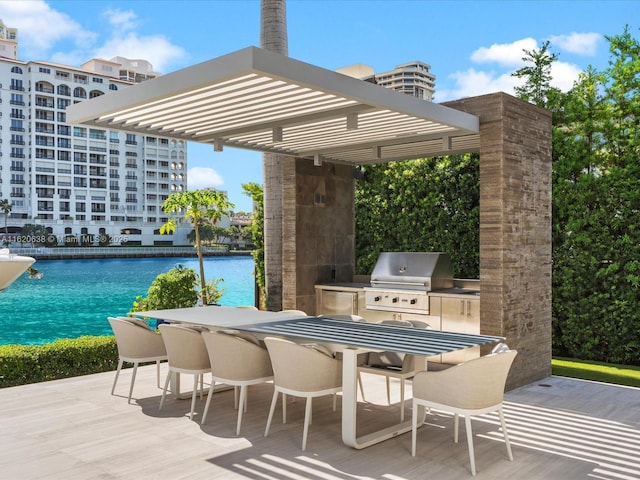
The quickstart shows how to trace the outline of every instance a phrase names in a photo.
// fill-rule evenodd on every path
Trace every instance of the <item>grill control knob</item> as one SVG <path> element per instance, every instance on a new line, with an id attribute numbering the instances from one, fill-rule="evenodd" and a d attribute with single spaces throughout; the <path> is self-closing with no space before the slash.
<path id="1" fill-rule="evenodd" d="M 374 299 L 375 302 L 377 302 L 381 301 L 382 297 L 381 299 L 381 296 L 376 296 Z"/>
<path id="2" fill-rule="evenodd" d="M 410 304 L 413 305 L 415 305 L 417 303 L 417 299 L 414 298 L 410 300 Z"/>
<path id="3" fill-rule="evenodd" d="M 400 300 L 399 299 L 398 297 L 394 297 L 392 300 L 392 303 L 396 303 Z"/>

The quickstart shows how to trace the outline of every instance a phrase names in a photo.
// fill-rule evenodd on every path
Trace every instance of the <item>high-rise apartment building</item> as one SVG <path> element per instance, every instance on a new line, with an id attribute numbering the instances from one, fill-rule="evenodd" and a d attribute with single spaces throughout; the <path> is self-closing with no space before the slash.
<path id="1" fill-rule="evenodd" d="M 11 55 L 3 56 L 3 45 L 8 53 L 17 52 L 17 32 L 7 28 L 0 22 L 0 73 L 0 199 L 8 199 L 13 206 L 6 222 L 9 240 L 15 239 L 25 224 L 43 225 L 58 244 L 78 242 L 85 243 L 111 237 L 114 244 L 143 245 L 186 244 L 186 235 L 191 229 L 181 228 L 172 236 L 160 235 L 159 228 L 167 219 L 160 207 L 169 194 L 187 189 L 187 145 L 182 141 L 169 138 L 127 133 L 67 124 L 65 109 L 69 105 L 125 88 L 135 83 L 157 76 L 149 63 L 143 60 L 130 60 L 119 57 L 109 60 L 94 59 L 77 68 L 47 62 L 21 61 Z"/>
<path id="2" fill-rule="evenodd" d="M 433 96 L 435 92 L 435 75 L 430 72 L 431 67 L 427 64 L 419 61 L 415 61 L 396 66 L 394 70 L 376 74 L 372 67 L 362 64 L 357 64 L 336 70 L 340 73 L 371 82 L 396 91 L 429 101 L 433 101 Z"/>
<path id="3" fill-rule="evenodd" d="M 380 73 L 375 75 L 376 83 L 381 86 L 388 88 L 429 101 L 432 101 L 435 90 L 435 75 L 429 72 L 431 67 L 428 64 L 418 61 L 397 65 L 395 69 L 389 72 Z"/>

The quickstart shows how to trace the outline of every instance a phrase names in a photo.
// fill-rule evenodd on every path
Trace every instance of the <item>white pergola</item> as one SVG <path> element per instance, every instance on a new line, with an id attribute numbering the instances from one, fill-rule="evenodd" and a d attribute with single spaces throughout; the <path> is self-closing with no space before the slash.
<path id="1" fill-rule="evenodd" d="M 323 160 L 355 165 L 479 151 L 479 117 L 403 94 L 354 78 L 255 47 L 250 47 L 111 93 L 67 107 L 67 122 L 148 135 L 170 137 L 187 141 L 212 144 L 215 151 L 220 151 L 226 146 L 312 159 L 319 165 Z"/>

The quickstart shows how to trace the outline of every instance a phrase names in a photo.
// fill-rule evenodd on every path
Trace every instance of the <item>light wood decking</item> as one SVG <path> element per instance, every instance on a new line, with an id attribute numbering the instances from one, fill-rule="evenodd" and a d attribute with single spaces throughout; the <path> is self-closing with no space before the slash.
<path id="1" fill-rule="evenodd" d="M 412 458 L 410 433 L 363 450 L 355 450 L 343 445 L 340 436 L 340 410 L 332 412 L 330 397 L 315 400 L 306 453 L 300 450 L 304 401 L 288 399 L 288 424 L 282 425 L 280 402 L 268 438 L 263 436 L 273 386 L 263 385 L 249 388 L 249 405 L 243 421 L 242 436 L 236 438 L 232 390 L 215 394 L 205 426 L 199 425 L 204 400 L 197 402 L 194 422 L 188 419 L 190 401 L 168 398 L 162 411 L 157 411 L 162 390 L 156 389 L 154 365 L 139 369 L 131 405 L 126 402 L 131 369 L 123 371 L 114 397 L 110 395 L 112 372 L 0 390 L 0 478 L 15 480 L 38 479 L 84 480 L 89 479 L 316 479 L 385 479 L 470 479 L 467 448 L 462 431 L 460 444 L 453 444 L 452 417 L 433 413 L 418 433 L 418 456 Z M 490 415 L 474 422 L 475 443 L 478 478 L 495 479 L 640 479 L 640 390 L 554 377 L 506 393 L 505 412 L 515 459 L 509 463 L 495 416 Z M 369 403 L 359 403 L 359 428 L 363 431 L 399 419 L 399 405 L 387 407 L 383 378 L 364 374 L 365 392 Z M 391 393 L 399 400 L 399 384 L 394 381 Z M 410 400 L 410 381 L 406 395 Z"/>

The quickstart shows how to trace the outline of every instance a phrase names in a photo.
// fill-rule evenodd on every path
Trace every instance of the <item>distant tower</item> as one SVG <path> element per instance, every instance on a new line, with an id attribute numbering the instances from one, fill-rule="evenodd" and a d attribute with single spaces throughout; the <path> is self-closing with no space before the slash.
<path id="1" fill-rule="evenodd" d="M 18 57 L 18 32 L 16 28 L 7 28 L 0 18 L 0 57 L 16 60 Z"/>

